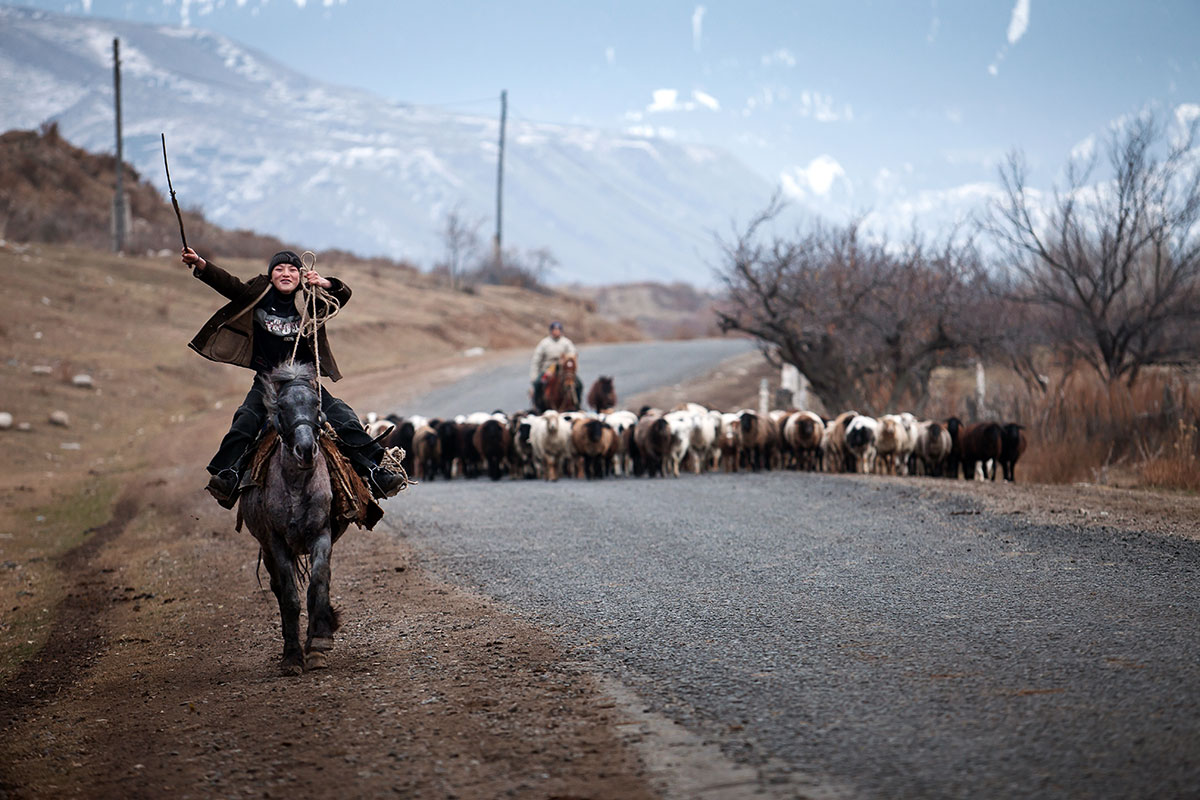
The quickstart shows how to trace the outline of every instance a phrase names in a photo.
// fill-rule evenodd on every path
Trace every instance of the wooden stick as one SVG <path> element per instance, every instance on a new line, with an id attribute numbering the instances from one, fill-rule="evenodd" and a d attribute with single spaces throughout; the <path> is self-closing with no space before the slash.
<path id="1" fill-rule="evenodd" d="M 165 132 L 161 135 L 165 169 L 171 201 L 178 220 L 182 244 L 185 249 L 188 247 L 184 230 L 184 226 L 181 211 L 171 182 L 165 142 Z"/>

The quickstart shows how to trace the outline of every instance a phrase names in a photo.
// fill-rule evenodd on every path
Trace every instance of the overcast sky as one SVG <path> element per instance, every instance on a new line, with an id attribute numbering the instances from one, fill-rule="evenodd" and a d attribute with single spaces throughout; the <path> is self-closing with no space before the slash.
<path id="1" fill-rule="evenodd" d="M 869 212 L 892 225 L 916 218 L 947 218 L 986 194 L 1007 151 L 1021 149 L 1033 167 L 1032 182 L 1048 186 L 1069 155 L 1104 140 L 1113 122 L 1148 109 L 1185 119 L 1200 112 L 1200 0 L 946 0 L 805 2 L 801 0 L 624 0 L 584 3 L 571 0 L 480 0 L 27 0 L 21 4 L 62 12 L 214 29 L 325 81 L 364 88 L 394 100 L 479 114 L 498 113 L 500 89 L 508 89 L 510 117 L 626 130 L 721 146 L 808 206 L 835 220 Z"/>

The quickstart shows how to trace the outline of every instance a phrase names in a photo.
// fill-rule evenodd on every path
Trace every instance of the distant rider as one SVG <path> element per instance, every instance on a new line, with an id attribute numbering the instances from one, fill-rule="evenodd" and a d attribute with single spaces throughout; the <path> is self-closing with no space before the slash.
<path id="1" fill-rule="evenodd" d="M 563 334 L 563 324 L 557 320 L 549 324 L 549 334 L 538 343 L 531 360 L 530 377 L 532 384 L 532 395 L 535 408 L 543 408 L 544 375 L 552 366 L 556 366 L 565 354 L 577 354 L 577 350 L 572 341 Z"/>
<path id="2" fill-rule="evenodd" d="M 193 269 L 193 275 L 230 300 L 212 316 L 188 346 L 210 360 L 245 367 L 256 371 L 256 380 L 239 408 L 235 411 L 230 429 L 208 467 L 211 477 L 206 488 L 225 509 L 234 507 L 253 446 L 266 421 L 262 384 L 257 378 L 291 359 L 294 348 L 297 362 L 315 363 L 310 337 L 302 337 L 298 346 L 295 340 L 300 331 L 302 294 L 296 291 L 302 282 L 325 289 L 342 307 L 350 300 L 351 290 L 337 278 L 325 278 L 305 267 L 296 253 L 287 249 L 273 255 L 267 270 L 246 283 L 198 255 L 191 247 L 182 249 L 182 262 Z M 321 386 L 322 411 L 339 438 L 339 447 L 378 498 L 392 495 L 403 487 L 404 477 L 379 466 L 385 451 L 365 430 L 352 409 Z M 341 376 L 327 340 L 325 328 L 322 324 L 316 334 L 321 374 L 336 382 Z"/>

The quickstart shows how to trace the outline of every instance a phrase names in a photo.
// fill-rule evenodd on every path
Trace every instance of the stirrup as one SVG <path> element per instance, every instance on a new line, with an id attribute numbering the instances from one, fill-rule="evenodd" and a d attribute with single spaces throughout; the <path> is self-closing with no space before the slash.
<path id="1" fill-rule="evenodd" d="M 374 466 L 369 471 L 367 477 L 368 486 L 377 497 L 385 498 L 394 496 L 408 486 L 407 476 L 402 472 L 391 471 L 382 466 Z"/>

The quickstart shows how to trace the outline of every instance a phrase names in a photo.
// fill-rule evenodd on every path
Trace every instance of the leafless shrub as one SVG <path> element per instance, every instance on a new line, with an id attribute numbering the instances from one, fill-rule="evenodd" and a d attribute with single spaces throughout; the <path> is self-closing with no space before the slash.
<path id="1" fill-rule="evenodd" d="M 777 217 L 784 206 L 777 197 L 731 241 L 721 241 L 722 265 L 717 272 L 728 293 L 716 310 L 722 331 L 742 331 L 758 338 L 768 358 L 793 364 L 806 376 L 826 407 L 870 410 L 921 405 L 928 396 L 930 375 L 937 366 L 959 364 L 985 353 L 1006 329 L 1004 300 L 993 289 L 970 240 L 963 241 L 953 234 L 934 246 L 915 233 L 903 247 L 893 248 L 883 241 L 868 241 L 855 222 L 841 227 L 816 222 L 791 237 L 772 236 L 768 241 L 760 232 Z"/>
<path id="2" fill-rule="evenodd" d="M 450 289 L 459 288 L 460 278 L 467 264 L 475 261 L 478 257 L 481 247 L 479 232 L 483 220 L 466 220 L 460 208 L 456 207 L 445 214 L 443 219 L 442 236 L 444 251 L 443 260 L 434 266 L 434 274 L 443 274 L 447 277 Z"/>
<path id="3" fill-rule="evenodd" d="M 469 285 L 477 284 L 511 286 L 545 293 L 549 292 L 543 281 L 559 262 L 548 248 L 538 248 L 524 253 L 512 247 L 504 252 L 499 259 L 486 259 L 480 262 L 477 267 L 466 274 L 463 280 Z"/>

